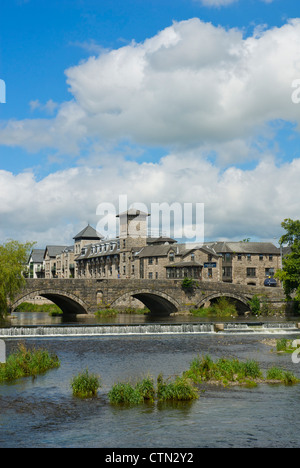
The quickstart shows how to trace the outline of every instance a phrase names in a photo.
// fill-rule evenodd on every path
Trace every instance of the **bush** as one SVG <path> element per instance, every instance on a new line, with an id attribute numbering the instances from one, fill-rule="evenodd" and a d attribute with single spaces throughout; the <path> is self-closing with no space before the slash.
<path id="1" fill-rule="evenodd" d="M 20 344 L 17 352 L 9 356 L 5 364 L 0 364 L 0 381 L 9 381 L 28 376 L 35 376 L 43 373 L 50 369 L 59 367 L 60 363 L 58 358 L 55 354 L 50 354 L 47 350 L 39 349 L 28 350 L 24 344 Z"/>
<path id="2" fill-rule="evenodd" d="M 256 295 L 254 295 L 250 301 L 248 303 L 252 314 L 255 315 L 260 315 L 261 311 L 260 309 L 261 307 L 260 300 L 258 296 Z"/>
<path id="3" fill-rule="evenodd" d="M 89 374 L 88 370 L 87 368 L 84 372 L 73 378 L 71 382 L 71 386 L 73 391 L 73 395 L 82 398 L 87 398 L 95 396 L 100 385 L 100 378 L 94 374 Z"/>

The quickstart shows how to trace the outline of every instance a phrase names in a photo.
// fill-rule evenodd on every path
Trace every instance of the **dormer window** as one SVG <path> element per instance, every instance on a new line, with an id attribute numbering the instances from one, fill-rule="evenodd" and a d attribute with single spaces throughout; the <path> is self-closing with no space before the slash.
<path id="1" fill-rule="evenodd" d="M 174 252 L 171 252 L 169 255 L 169 260 L 170 262 L 174 262 L 175 258 Z"/>

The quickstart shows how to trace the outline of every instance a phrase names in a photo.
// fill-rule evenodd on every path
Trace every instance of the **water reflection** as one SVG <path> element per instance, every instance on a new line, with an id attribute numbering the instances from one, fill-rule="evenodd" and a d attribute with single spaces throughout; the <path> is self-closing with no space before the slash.
<path id="1" fill-rule="evenodd" d="M 78 316 L 74 315 L 64 315 L 57 317 L 50 317 L 47 312 L 14 312 L 11 318 L 7 319 L 2 323 L 0 323 L 0 327 L 5 327 L 31 325 L 41 325 L 80 324 L 84 325 L 103 324 L 136 324 L 159 323 L 195 323 L 199 322 L 203 323 L 210 322 L 250 322 L 254 323 L 267 322 L 299 322 L 300 318 L 292 316 L 284 317 L 245 317 L 245 316 L 221 318 L 216 316 L 202 317 L 196 317 L 191 315 L 167 316 L 163 314 L 159 315 L 145 314 L 120 314 L 110 317 L 96 317 L 88 315 L 82 315 Z"/>

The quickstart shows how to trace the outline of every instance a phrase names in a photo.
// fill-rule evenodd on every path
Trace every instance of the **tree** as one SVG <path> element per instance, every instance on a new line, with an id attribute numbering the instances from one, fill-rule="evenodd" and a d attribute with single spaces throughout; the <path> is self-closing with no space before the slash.
<path id="1" fill-rule="evenodd" d="M 287 232 L 280 238 L 279 243 L 282 246 L 287 244 L 290 248 L 290 253 L 283 257 L 283 261 L 282 270 L 278 270 L 274 276 L 282 281 L 284 290 L 287 300 L 291 300 L 294 293 L 294 300 L 300 304 L 300 220 L 293 220 L 289 218 L 283 221 L 281 225 Z"/>
<path id="2" fill-rule="evenodd" d="M 13 301 L 16 294 L 23 286 L 25 281 L 23 273 L 31 249 L 34 244 L 29 242 L 23 244 L 11 239 L 10 241 L 0 245 L 0 317 L 6 316 L 8 309 L 8 301 Z"/>

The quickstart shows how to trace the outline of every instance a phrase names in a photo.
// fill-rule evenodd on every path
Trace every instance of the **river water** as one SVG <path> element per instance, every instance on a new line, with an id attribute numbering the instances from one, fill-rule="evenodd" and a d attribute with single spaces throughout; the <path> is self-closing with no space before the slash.
<path id="1" fill-rule="evenodd" d="M 256 359 L 264 370 L 274 365 L 288 369 L 300 378 L 300 364 L 292 364 L 291 355 L 274 353 L 269 340 L 282 337 L 299 338 L 295 329 L 280 330 L 273 327 L 259 330 L 233 330 L 223 333 L 150 333 L 110 335 L 9 337 L 4 339 L 8 354 L 14 351 L 20 341 L 25 342 L 27 346 L 44 347 L 57 354 L 62 366 L 34 379 L 24 378 L 13 383 L 0 385 L 0 447 L 60 447 L 138 448 L 143 447 L 157 448 L 250 447 L 299 447 L 300 419 L 300 385 L 291 386 L 262 384 L 252 389 L 240 387 L 228 388 L 219 387 L 207 388 L 197 401 L 172 404 L 147 404 L 134 407 L 116 407 L 109 404 L 107 393 L 116 381 L 135 381 L 148 374 L 155 378 L 162 372 L 165 378 L 180 374 L 189 367 L 191 360 L 198 355 L 209 354 L 212 358 L 233 357 L 243 360 Z M 96 398 L 81 400 L 72 396 L 70 385 L 71 377 L 86 369 L 101 376 L 102 385 Z M 15 321 L 14 326 L 61 324 L 61 320 L 43 318 L 38 315 L 21 314 Z M 135 322 L 135 318 L 127 319 Z"/>

